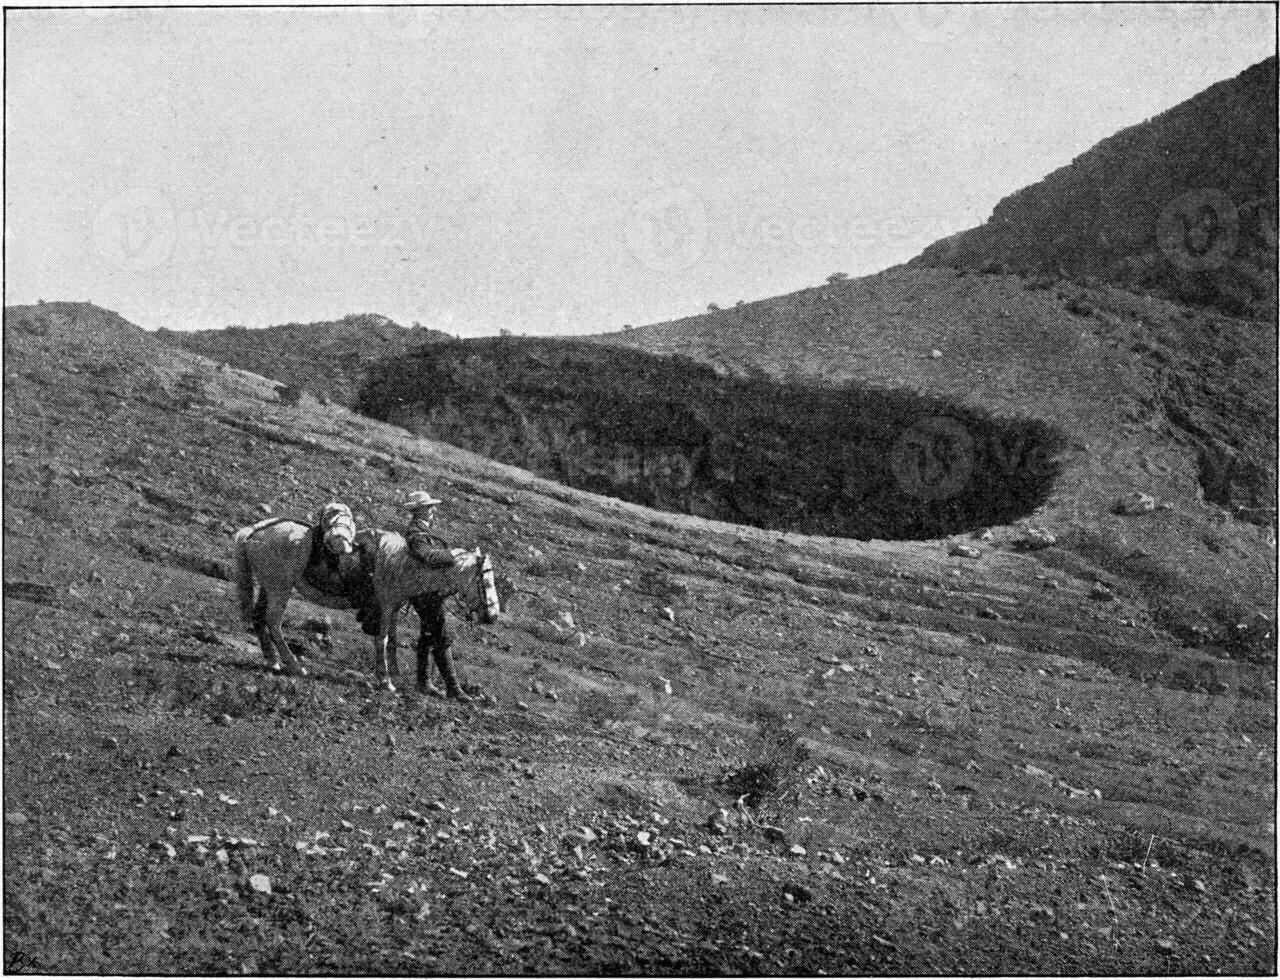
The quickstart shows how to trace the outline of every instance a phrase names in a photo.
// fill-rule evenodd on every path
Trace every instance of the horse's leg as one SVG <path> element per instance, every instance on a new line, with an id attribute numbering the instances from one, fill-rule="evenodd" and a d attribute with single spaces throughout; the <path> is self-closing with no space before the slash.
<path id="1" fill-rule="evenodd" d="M 278 672 L 282 669 L 280 659 L 267 625 L 266 618 L 268 603 L 268 597 L 265 589 L 259 587 L 258 596 L 253 608 L 252 617 L 253 628 L 259 642 L 264 659 L 269 663 L 271 672 Z"/>
<path id="2" fill-rule="evenodd" d="M 387 649 L 389 640 L 389 634 L 392 628 L 388 610 L 383 607 L 380 611 L 380 620 L 378 633 L 374 638 L 374 655 L 375 675 L 379 687 L 388 692 L 395 692 L 395 687 L 388 673 Z"/>
<path id="3" fill-rule="evenodd" d="M 450 651 L 453 640 L 453 636 L 446 623 L 444 599 L 431 603 L 429 616 L 432 645 L 432 654 L 444 682 L 447 695 L 459 701 L 467 702 L 472 699 L 464 693 L 457 679 Z M 422 659 L 419 663 L 419 674 L 421 679 L 424 668 Z"/>
<path id="4" fill-rule="evenodd" d="M 269 597 L 264 614 L 264 626 L 276 648 L 276 657 L 272 670 L 280 670 L 280 654 L 284 653 L 285 668 L 288 673 L 304 677 L 308 674 L 289 646 L 284 636 L 281 626 L 285 609 L 288 602 L 289 596 L 286 592 L 283 596 Z"/>

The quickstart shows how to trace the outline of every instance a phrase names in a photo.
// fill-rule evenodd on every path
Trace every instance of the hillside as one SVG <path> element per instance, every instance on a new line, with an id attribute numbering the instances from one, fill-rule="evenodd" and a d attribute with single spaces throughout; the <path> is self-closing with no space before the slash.
<path id="1" fill-rule="evenodd" d="M 1277 142 L 1277 60 L 1273 57 L 1153 118 L 1111 136 L 1043 180 L 1000 201 L 986 224 L 931 245 L 912 264 L 939 267 L 989 268 L 1088 277 L 1214 309 L 1231 315 L 1273 319 L 1276 312 Z"/>
<path id="2" fill-rule="evenodd" d="M 743 375 L 762 369 L 774 378 L 888 386 L 1010 418 L 1041 420 L 1064 433 L 1069 443 L 1055 485 L 1033 517 L 1077 557 L 1128 577 L 1183 637 L 1230 636 L 1214 610 L 1242 605 L 1269 610 L 1274 593 L 1276 363 L 1274 327 L 1109 288 L 947 269 L 902 268 L 704 315 L 596 338 L 599 342 L 691 358 Z M 1119 499 L 1135 491 L 1150 494 L 1162 509 L 1140 519 L 1111 512 Z"/>
<path id="3" fill-rule="evenodd" d="M 1130 581 L 1055 547 L 1022 553 L 996 540 L 967 539 L 976 559 L 936 541 L 869 541 L 803 536 L 649 509 L 560 485 L 307 397 L 282 399 L 278 383 L 176 349 L 93 306 L 50 304 L 4 311 L 5 971 L 13 973 L 899 974 L 1265 974 L 1275 972 L 1275 667 L 1253 663 L 1269 624 L 1239 623 L 1257 645 L 1185 647 L 1161 628 Z M 230 533 L 268 513 L 304 515 L 335 495 L 352 505 L 361 524 L 400 525 L 402 495 L 423 486 L 444 497 L 440 524 L 455 542 L 487 548 L 506 583 L 502 623 L 459 628 L 455 656 L 473 704 L 372 690 L 369 647 L 350 615 L 292 603 L 285 632 L 311 668 L 307 679 L 271 676 L 236 613 L 227 560 Z M 966 374 L 943 359 L 902 358 L 920 380 Z M 1208 520 L 1178 497 L 1175 512 L 1128 519 L 1132 535 L 1148 520 Z M 1002 377 L 1011 401 L 1027 403 L 1016 360 Z M 1081 340 L 1080 365 L 1112 363 Z M 1067 397 L 1046 379 L 1045 405 Z"/>
<path id="4" fill-rule="evenodd" d="M 158 330 L 156 335 L 161 341 L 247 371 L 267 375 L 293 388 L 349 406 L 354 402 L 368 366 L 382 357 L 404 354 L 421 346 L 449 338 L 448 334 L 422 327 L 405 328 L 378 314 L 352 314 L 339 320 L 303 324 L 293 323 L 257 329 L 231 327 L 221 330 L 189 331 Z"/>
<path id="5" fill-rule="evenodd" d="M 1009 523 L 1034 511 L 1052 490 L 1064 441 L 1054 429 L 1036 421 L 992 418 L 984 412 L 892 390 L 770 381 L 766 376 L 725 377 L 698 363 L 584 342 L 501 338 L 441 343 L 407 357 L 387 359 L 371 371 L 357 407 L 362 413 L 524 468 L 566 484 L 662 509 L 773 529 L 861 539 L 936 538 Z M 959 428 L 975 452 L 962 471 L 935 477 L 958 482 L 945 490 L 924 484 L 918 453 L 933 460 L 938 441 Z M 951 430 L 928 426 L 941 418 Z"/>

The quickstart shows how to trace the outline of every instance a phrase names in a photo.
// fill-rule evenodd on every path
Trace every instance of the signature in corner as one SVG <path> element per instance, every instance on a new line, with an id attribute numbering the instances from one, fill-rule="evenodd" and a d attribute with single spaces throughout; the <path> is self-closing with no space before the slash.
<path id="1" fill-rule="evenodd" d="M 38 958 L 28 954 L 24 951 L 18 951 L 12 956 L 5 969 L 6 973 L 25 971 L 35 973 L 42 973 L 46 971 Z"/>

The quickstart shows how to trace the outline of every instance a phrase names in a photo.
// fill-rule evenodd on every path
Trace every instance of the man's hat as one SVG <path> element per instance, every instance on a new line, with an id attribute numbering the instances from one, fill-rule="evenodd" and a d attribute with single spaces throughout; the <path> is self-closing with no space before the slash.
<path id="1" fill-rule="evenodd" d="M 403 509 L 414 510 L 440 504 L 442 501 L 433 497 L 428 491 L 413 491 L 406 499 L 402 505 Z"/>

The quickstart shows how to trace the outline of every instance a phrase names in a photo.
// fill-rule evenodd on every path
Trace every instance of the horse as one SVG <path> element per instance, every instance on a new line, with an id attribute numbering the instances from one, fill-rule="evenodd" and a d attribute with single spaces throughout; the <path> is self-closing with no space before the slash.
<path id="1" fill-rule="evenodd" d="M 445 682 L 447 695 L 462 701 L 469 700 L 457 680 L 443 619 L 443 604 L 452 594 L 461 596 L 468 616 L 478 616 L 485 623 L 496 622 L 501 612 L 491 559 L 482 552 L 451 549 L 424 563 L 410 552 L 404 537 L 394 532 L 368 528 L 355 534 L 350 512 L 343 504 L 327 504 L 317 527 L 282 518 L 266 520 L 237 532 L 234 539 L 236 577 L 242 617 L 257 634 L 263 653 L 277 672 L 281 670 L 281 653 L 291 672 L 307 675 L 285 640 L 281 627 L 284 611 L 295 587 L 307 600 L 331 609 L 355 608 L 365 631 L 373 637 L 376 676 L 382 689 L 395 692 L 391 676 L 400 676 L 395 630 L 396 618 L 407 603 L 419 614 L 421 630 L 418 643 L 417 684 L 419 691 L 439 693 L 428 680 L 430 662 L 434 659 Z"/>
<path id="2" fill-rule="evenodd" d="M 349 608 L 342 583 L 359 572 L 354 550 L 356 535 L 354 519 L 348 506 L 332 501 L 322 509 L 316 526 L 288 518 L 269 518 L 237 531 L 233 538 L 235 576 L 242 619 L 256 634 L 264 656 L 274 672 L 282 671 L 282 654 L 290 672 L 306 677 L 306 671 L 287 644 L 281 628 L 284 611 L 295 587 L 309 600 L 330 608 Z"/>
<path id="3" fill-rule="evenodd" d="M 396 615 L 408 603 L 418 612 L 421 628 L 417 651 L 417 688 L 423 692 L 435 691 L 428 678 L 430 661 L 435 660 L 449 696 L 462 701 L 470 700 L 459 685 L 449 650 L 450 640 L 444 627 L 444 601 L 456 594 L 462 601 L 468 617 L 477 617 L 487 625 L 498 621 L 501 611 L 491 558 L 480 550 L 450 549 L 425 561 L 412 554 L 405 538 L 399 533 L 368 528 L 358 533 L 356 546 L 372 579 L 371 595 L 365 597 L 358 614 L 365 631 L 374 637 L 375 676 L 383 690 L 395 691 L 391 676 L 400 676 L 395 630 Z"/>

